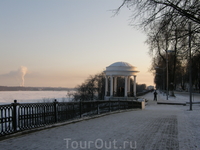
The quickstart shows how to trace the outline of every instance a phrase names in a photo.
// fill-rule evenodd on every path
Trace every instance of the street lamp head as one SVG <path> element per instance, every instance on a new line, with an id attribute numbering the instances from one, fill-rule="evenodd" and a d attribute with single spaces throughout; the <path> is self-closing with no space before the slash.
<path id="1" fill-rule="evenodd" d="M 162 70 L 166 68 L 166 67 L 161 68 L 157 66 L 153 69 L 157 70 L 155 69 L 162 69 Z"/>
<path id="2" fill-rule="evenodd" d="M 156 75 L 164 75 L 161 73 L 156 73 Z"/>
<path id="3" fill-rule="evenodd" d="M 172 50 L 167 50 L 167 53 L 174 53 L 176 51 Z"/>

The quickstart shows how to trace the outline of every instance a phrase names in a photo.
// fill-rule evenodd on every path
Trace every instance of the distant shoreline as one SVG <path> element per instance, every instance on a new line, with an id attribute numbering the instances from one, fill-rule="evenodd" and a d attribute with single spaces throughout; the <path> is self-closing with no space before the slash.
<path id="1" fill-rule="evenodd" d="M 70 88 L 56 87 L 29 87 L 15 86 L 0 86 L 0 91 L 63 91 L 74 90 L 74 88 Z"/>

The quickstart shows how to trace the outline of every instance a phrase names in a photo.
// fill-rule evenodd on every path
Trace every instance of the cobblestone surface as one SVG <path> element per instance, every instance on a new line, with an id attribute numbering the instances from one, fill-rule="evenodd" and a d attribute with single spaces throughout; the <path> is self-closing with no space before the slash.
<path id="1" fill-rule="evenodd" d="M 148 126 L 143 130 L 143 134 L 139 135 L 137 139 L 137 141 L 139 141 L 137 145 L 138 145 L 137 149 L 145 149 L 143 150 L 152 149 L 156 149 L 154 150 L 160 149 L 158 150 L 165 149 L 171 149 L 178 150 L 179 148 L 178 137 L 177 124 L 177 120 L 176 116 L 167 116 L 169 117 L 158 118 L 154 119 L 148 123 Z M 139 139 L 143 139 L 142 141 Z"/>

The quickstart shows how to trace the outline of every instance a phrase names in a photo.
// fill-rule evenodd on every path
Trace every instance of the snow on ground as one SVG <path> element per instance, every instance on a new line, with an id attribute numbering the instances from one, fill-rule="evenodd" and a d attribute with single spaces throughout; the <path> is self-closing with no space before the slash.
<path id="1" fill-rule="evenodd" d="M 9 150 L 13 149 L 18 150 L 24 149 L 29 150 L 37 149 L 38 150 L 71 150 L 75 149 L 80 150 L 84 149 L 89 150 L 109 150 L 120 149 L 129 150 L 133 149 L 142 150 L 196 150 L 200 150 L 200 127 L 199 129 L 200 121 L 199 117 L 200 111 L 200 105 L 198 104 L 193 105 L 193 111 L 188 111 L 189 106 L 173 105 L 159 105 L 154 101 L 152 101 L 153 93 L 149 93 L 142 97 L 149 100 L 144 110 L 134 110 L 108 115 L 102 117 L 86 120 L 71 124 L 56 127 L 12 138 L 0 141 L 0 149 Z M 177 95 L 176 99 L 178 99 Z"/>
<path id="2" fill-rule="evenodd" d="M 43 102 L 50 102 L 56 99 L 59 101 L 68 101 L 71 99 L 67 96 L 67 92 L 69 91 L 0 91 L 0 104 L 8 104 L 13 103 L 14 100 L 16 100 L 20 103 L 26 103 Z"/>
<path id="3" fill-rule="evenodd" d="M 159 91 L 157 91 L 158 95 L 157 94 L 158 103 L 159 101 L 172 102 L 177 102 L 184 103 L 189 102 L 189 93 L 183 92 L 176 92 L 176 91 L 174 92 L 175 96 L 176 97 L 170 96 L 168 96 L 168 101 L 166 96 L 167 95 Z M 200 102 L 200 95 L 199 93 L 195 93 L 195 95 L 193 92 L 192 97 L 192 101 L 195 102 Z M 148 93 L 150 94 L 146 97 L 149 97 L 146 99 L 150 99 L 153 100 L 154 96 L 153 91 L 152 93 Z M 145 96 L 140 96 L 141 98 Z"/>

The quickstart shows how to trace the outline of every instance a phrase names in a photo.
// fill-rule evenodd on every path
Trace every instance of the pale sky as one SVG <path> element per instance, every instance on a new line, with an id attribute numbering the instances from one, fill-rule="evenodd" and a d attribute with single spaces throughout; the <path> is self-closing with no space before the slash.
<path id="1" fill-rule="evenodd" d="M 127 62 L 136 67 L 139 72 L 137 76 L 137 83 L 142 84 L 153 85 L 153 77 L 149 70 L 151 63 L 151 59 L 148 53 L 148 47 L 145 43 L 146 37 L 144 33 L 130 25 L 131 9 L 124 7 L 118 15 L 114 16 L 113 10 L 120 6 L 123 0 L 0 0 L 0 86 L 18 86 L 22 84 L 20 70 L 25 70 L 24 81 L 24 86 L 40 86 L 63 87 L 74 87 L 82 83 L 91 75 L 102 72 L 108 66 L 115 62 L 122 61 Z"/>

